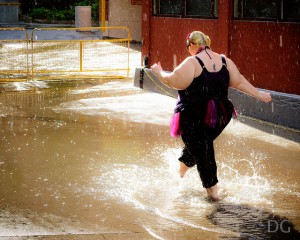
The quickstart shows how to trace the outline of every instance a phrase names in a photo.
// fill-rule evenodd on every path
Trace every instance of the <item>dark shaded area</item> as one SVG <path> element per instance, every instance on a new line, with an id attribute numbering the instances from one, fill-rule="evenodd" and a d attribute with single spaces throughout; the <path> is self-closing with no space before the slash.
<path id="1" fill-rule="evenodd" d="M 223 236 L 222 239 L 239 240 L 300 240 L 300 233 L 295 228 L 292 222 L 288 219 L 263 210 L 248 206 L 244 205 L 239 205 L 223 203 L 218 203 L 215 210 L 207 218 L 214 224 L 223 228 L 230 230 L 234 232 L 240 233 L 240 237 L 233 237 Z"/>

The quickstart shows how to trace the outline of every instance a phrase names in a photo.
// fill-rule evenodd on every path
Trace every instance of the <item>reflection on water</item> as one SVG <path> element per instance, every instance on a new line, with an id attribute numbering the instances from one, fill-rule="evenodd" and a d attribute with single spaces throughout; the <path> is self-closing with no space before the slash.
<path id="1" fill-rule="evenodd" d="M 0 236 L 13 236 L 75 234 L 123 234 L 121 239 L 136 239 L 131 235 L 127 238 L 125 234 L 131 234 L 149 239 L 297 239 L 300 226 L 300 205 L 299 168 L 300 144 L 295 141 L 269 134 L 241 122 L 232 122 L 215 143 L 220 185 L 224 198 L 221 203 L 213 204 L 207 201 L 195 168 L 189 170 L 183 179 L 177 176 L 177 159 L 180 155 L 182 146 L 180 139 L 171 139 L 168 132 L 168 125 L 176 100 L 168 97 L 143 91 L 134 87 L 130 80 L 101 80 L 97 82 L 41 83 L 32 85 L 23 91 L 10 85 L 1 85 L 0 106 L 1 135 L 0 142 L 0 216 L 4 219 L 0 224 Z M 291 229 L 290 233 L 282 232 L 279 227 L 273 232 L 275 221 L 284 222 L 283 229 Z"/>

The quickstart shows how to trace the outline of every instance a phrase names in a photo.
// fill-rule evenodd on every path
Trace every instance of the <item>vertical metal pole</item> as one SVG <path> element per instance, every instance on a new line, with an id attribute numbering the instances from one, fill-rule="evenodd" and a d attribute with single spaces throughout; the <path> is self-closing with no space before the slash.
<path id="1" fill-rule="evenodd" d="M 29 75 L 30 77 L 29 71 L 30 73 L 29 66 L 29 49 L 28 45 L 29 45 L 28 33 L 27 29 L 24 29 L 26 36 L 26 63 L 27 75 L 26 77 L 28 82 L 29 80 Z"/>
<path id="2" fill-rule="evenodd" d="M 31 33 L 31 79 L 33 82 L 34 78 L 34 58 L 33 60 L 34 54 L 33 55 L 34 50 L 34 43 L 33 45 L 34 39 L 34 33 L 35 29 L 33 29 Z"/>
<path id="3" fill-rule="evenodd" d="M 106 19 L 105 17 L 106 13 L 105 8 L 105 0 L 102 0 L 101 3 L 101 22 L 102 32 L 104 32 L 105 25 L 105 21 Z"/>
<path id="4" fill-rule="evenodd" d="M 127 70 L 127 78 L 129 78 L 130 64 L 129 65 L 130 61 L 130 58 L 129 60 L 130 54 L 130 33 L 128 28 L 127 27 L 128 35 L 128 40 L 127 38 L 128 44 L 128 55 Z"/>
<path id="5" fill-rule="evenodd" d="M 80 72 L 82 72 L 82 67 L 83 63 L 82 65 L 83 53 L 83 43 L 84 42 L 80 41 Z"/>

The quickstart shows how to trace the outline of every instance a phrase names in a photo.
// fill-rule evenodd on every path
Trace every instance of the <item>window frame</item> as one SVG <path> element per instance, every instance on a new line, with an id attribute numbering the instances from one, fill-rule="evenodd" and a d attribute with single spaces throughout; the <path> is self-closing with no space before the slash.
<path id="1" fill-rule="evenodd" d="M 233 2 L 233 4 L 232 9 L 233 7 L 232 15 L 232 19 L 235 20 L 255 21 L 259 21 L 264 22 L 268 21 L 277 22 L 300 22 L 300 16 L 297 18 L 292 18 L 284 17 L 284 0 L 276 0 L 277 6 L 277 16 L 279 17 L 243 17 L 243 4 L 244 0 L 232 0 Z"/>
<path id="2" fill-rule="evenodd" d="M 155 13 L 156 9 L 156 2 L 162 1 L 160 0 L 152 0 L 152 15 L 157 17 L 161 17 L 180 18 L 190 18 L 209 19 L 218 19 L 218 15 L 219 10 L 218 8 L 219 4 L 219 0 L 210 0 L 211 3 L 210 16 L 194 15 L 187 15 L 186 12 L 186 1 L 188 0 L 181 0 L 181 14 L 171 14 Z"/>

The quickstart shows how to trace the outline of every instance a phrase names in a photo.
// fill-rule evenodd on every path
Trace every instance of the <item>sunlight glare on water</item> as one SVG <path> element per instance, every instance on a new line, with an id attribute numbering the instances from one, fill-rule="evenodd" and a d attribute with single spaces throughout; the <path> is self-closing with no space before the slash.
<path id="1" fill-rule="evenodd" d="M 1 91 L 1 88 L 6 90 L 17 91 L 25 91 L 32 90 L 37 88 L 41 89 L 48 88 L 47 84 L 43 82 L 33 81 L 30 81 L 26 82 L 15 82 L 2 84 L 0 89 Z"/>
<path id="2" fill-rule="evenodd" d="M 133 95 L 118 96 L 123 91 L 133 90 L 133 87 L 120 82 L 110 83 L 88 89 L 83 90 L 71 91 L 71 93 L 75 94 L 106 91 L 109 89 L 113 93 L 118 95 L 108 97 L 94 98 L 82 99 L 72 102 L 64 103 L 59 106 L 59 108 L 55 109 L 57 112 L 62 111 L 70 111 L 95 116 L 108 114 L 120 119 L 136 122 L 145 123 L 162 124 L 164 125 L 169 123 L 170 119 L 166 118 L 166 115 L 171 115 L 176 100 L 172 98 L 163 96 L 158 94 L 148 93 L 144 93 L 140 91 Z"/>

